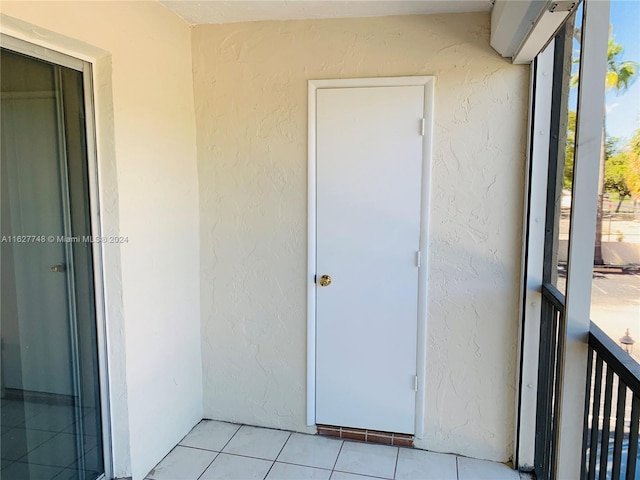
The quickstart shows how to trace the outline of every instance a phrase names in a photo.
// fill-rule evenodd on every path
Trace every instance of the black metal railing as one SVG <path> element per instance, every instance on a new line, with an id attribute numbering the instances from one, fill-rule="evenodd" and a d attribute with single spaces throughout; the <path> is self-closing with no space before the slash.
<path id="1" fill-rule="evenodd" d="M 640 479 L 640 471 L 638 464 L 638 442 L 640 407 L 640 365 L 613 340 L 592 322 L 590 327 L 589 344 L 587 398 L 585 406 L 585 419 L 583 448 L 582 477 L 588 479 L 620 479 L 633 480 Z"/>
<path id="2" fill-rule="evenodd" d="M 540 332 L 540 337 L 536 426 L 535 469 L 538 480 L 555 479 L 559 411 L 561 388 L 561 374 L 564 345 L 565 309 L 564 297 L 552 284 L 543 284 L 542 289 L 542 306 Z"/>

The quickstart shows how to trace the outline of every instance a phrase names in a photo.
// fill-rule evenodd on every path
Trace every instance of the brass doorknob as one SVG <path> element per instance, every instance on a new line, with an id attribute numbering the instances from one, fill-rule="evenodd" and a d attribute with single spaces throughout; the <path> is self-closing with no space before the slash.
<path id="1" fill-rule="evenodd" d="M 66 265 L 64 264 L 56 264 L 58 265 L 54 265 L 51 267 L 51 271 L 55 273 L 61 273 L 66 271 Z"/>
<path id="2" fill-rule="evenodd" d="M 322 287 L 326 287 L 330 285 L 332 281 L 331 277 L 328 275 L 324 275 L 320 277 L 319 283 Z"/>

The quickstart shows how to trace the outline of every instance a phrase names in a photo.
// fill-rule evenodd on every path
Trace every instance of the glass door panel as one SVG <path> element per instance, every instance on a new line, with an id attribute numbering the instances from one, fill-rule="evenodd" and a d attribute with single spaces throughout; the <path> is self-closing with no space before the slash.
<path id="1" fill-rule="evenodd" d="M 104 473 L 100 405 L 90 222 L 82 73 L 3 49 L 0 56 L 1 122 L 1 258 L 1 318 L 1 451 L 3 479 L 95 479 Z"/>

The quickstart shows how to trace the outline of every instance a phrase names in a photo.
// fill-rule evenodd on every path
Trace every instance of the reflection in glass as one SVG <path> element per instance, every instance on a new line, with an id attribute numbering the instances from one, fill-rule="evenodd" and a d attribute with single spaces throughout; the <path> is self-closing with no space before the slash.
<path id="1" fill-rule="evenodd" d="M 82 82 L 82 73 L 2 49 L 1 54 L 1 233 L 1 370 L 2 480 L 61 478 L 94 479 L 104 473 L 101 424 L 91 243 L 73 243 L 64 239 L 90 235 L 86 147 Z"/>
<path id="2" fill-rule="evenodd" d="M 566 23 L 564 31 L 555 40 L 564 46 L 563 56 L 560 60 L 562 66 L 554 80 L 560 86 L 554 90 L 551 131 L 553 139 L 558 139 L 552 144 L 553 154 L 557 159 L 556 168 L 550 171 L 550 185 L 555 185 L 555 197 L 553 201 L 555 212 L 547 217 L 549 222 L 551 218 L 554 224 L 546 226 L 553 234 L 553 250 L 548 258 L 552 258 L 549 271 L 545 273 L 546 280 L 551 282 L 562 294 L 566 294 L 566 280 L 570 222 L 572 202 L 574 157 L 576 134 L 577 95 L 580 79 L 578 74 L 580 65 L 580 47 L 582 32 L 583 9 L 581 4 L 572 18 Z"/>

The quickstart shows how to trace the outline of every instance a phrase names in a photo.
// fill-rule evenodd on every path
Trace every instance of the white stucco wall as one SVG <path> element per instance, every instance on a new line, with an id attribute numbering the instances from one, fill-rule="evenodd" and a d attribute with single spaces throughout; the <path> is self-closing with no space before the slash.
<path id="1" fill-rule="evenodd" d="M 513 435 L 519 271 L 528 85 L 528 67 L 512 66 L 489 47 L 489 14 L 457 14 L 447 15 L 269 22 L 198 26 L 192 30 L 200 195 L 202 344 L 204 365 L 204 409 L 205 417 L 300 431 L 312 431 L 305 422 L 306 312 L 307 79 L 413 75 L 436 75 L 435 134 L 429 262 L 426 436 L 415 443 L 422 448 L 502 461 L 512 456 Z"/>
<path id="2" fill-rule="evenodd" d="M 190 27 L 158 2 L 20 2 L 2 1 L 2 31 L 92 62 L 94 71 L 103 233 L 127 236 L 129 240 L 125 245 L 105 245 L 105 265 L 114 440 L 115 476 L 141 479 L 202 417 L 202 376 L 200 342 L 198 193 Z"/>

